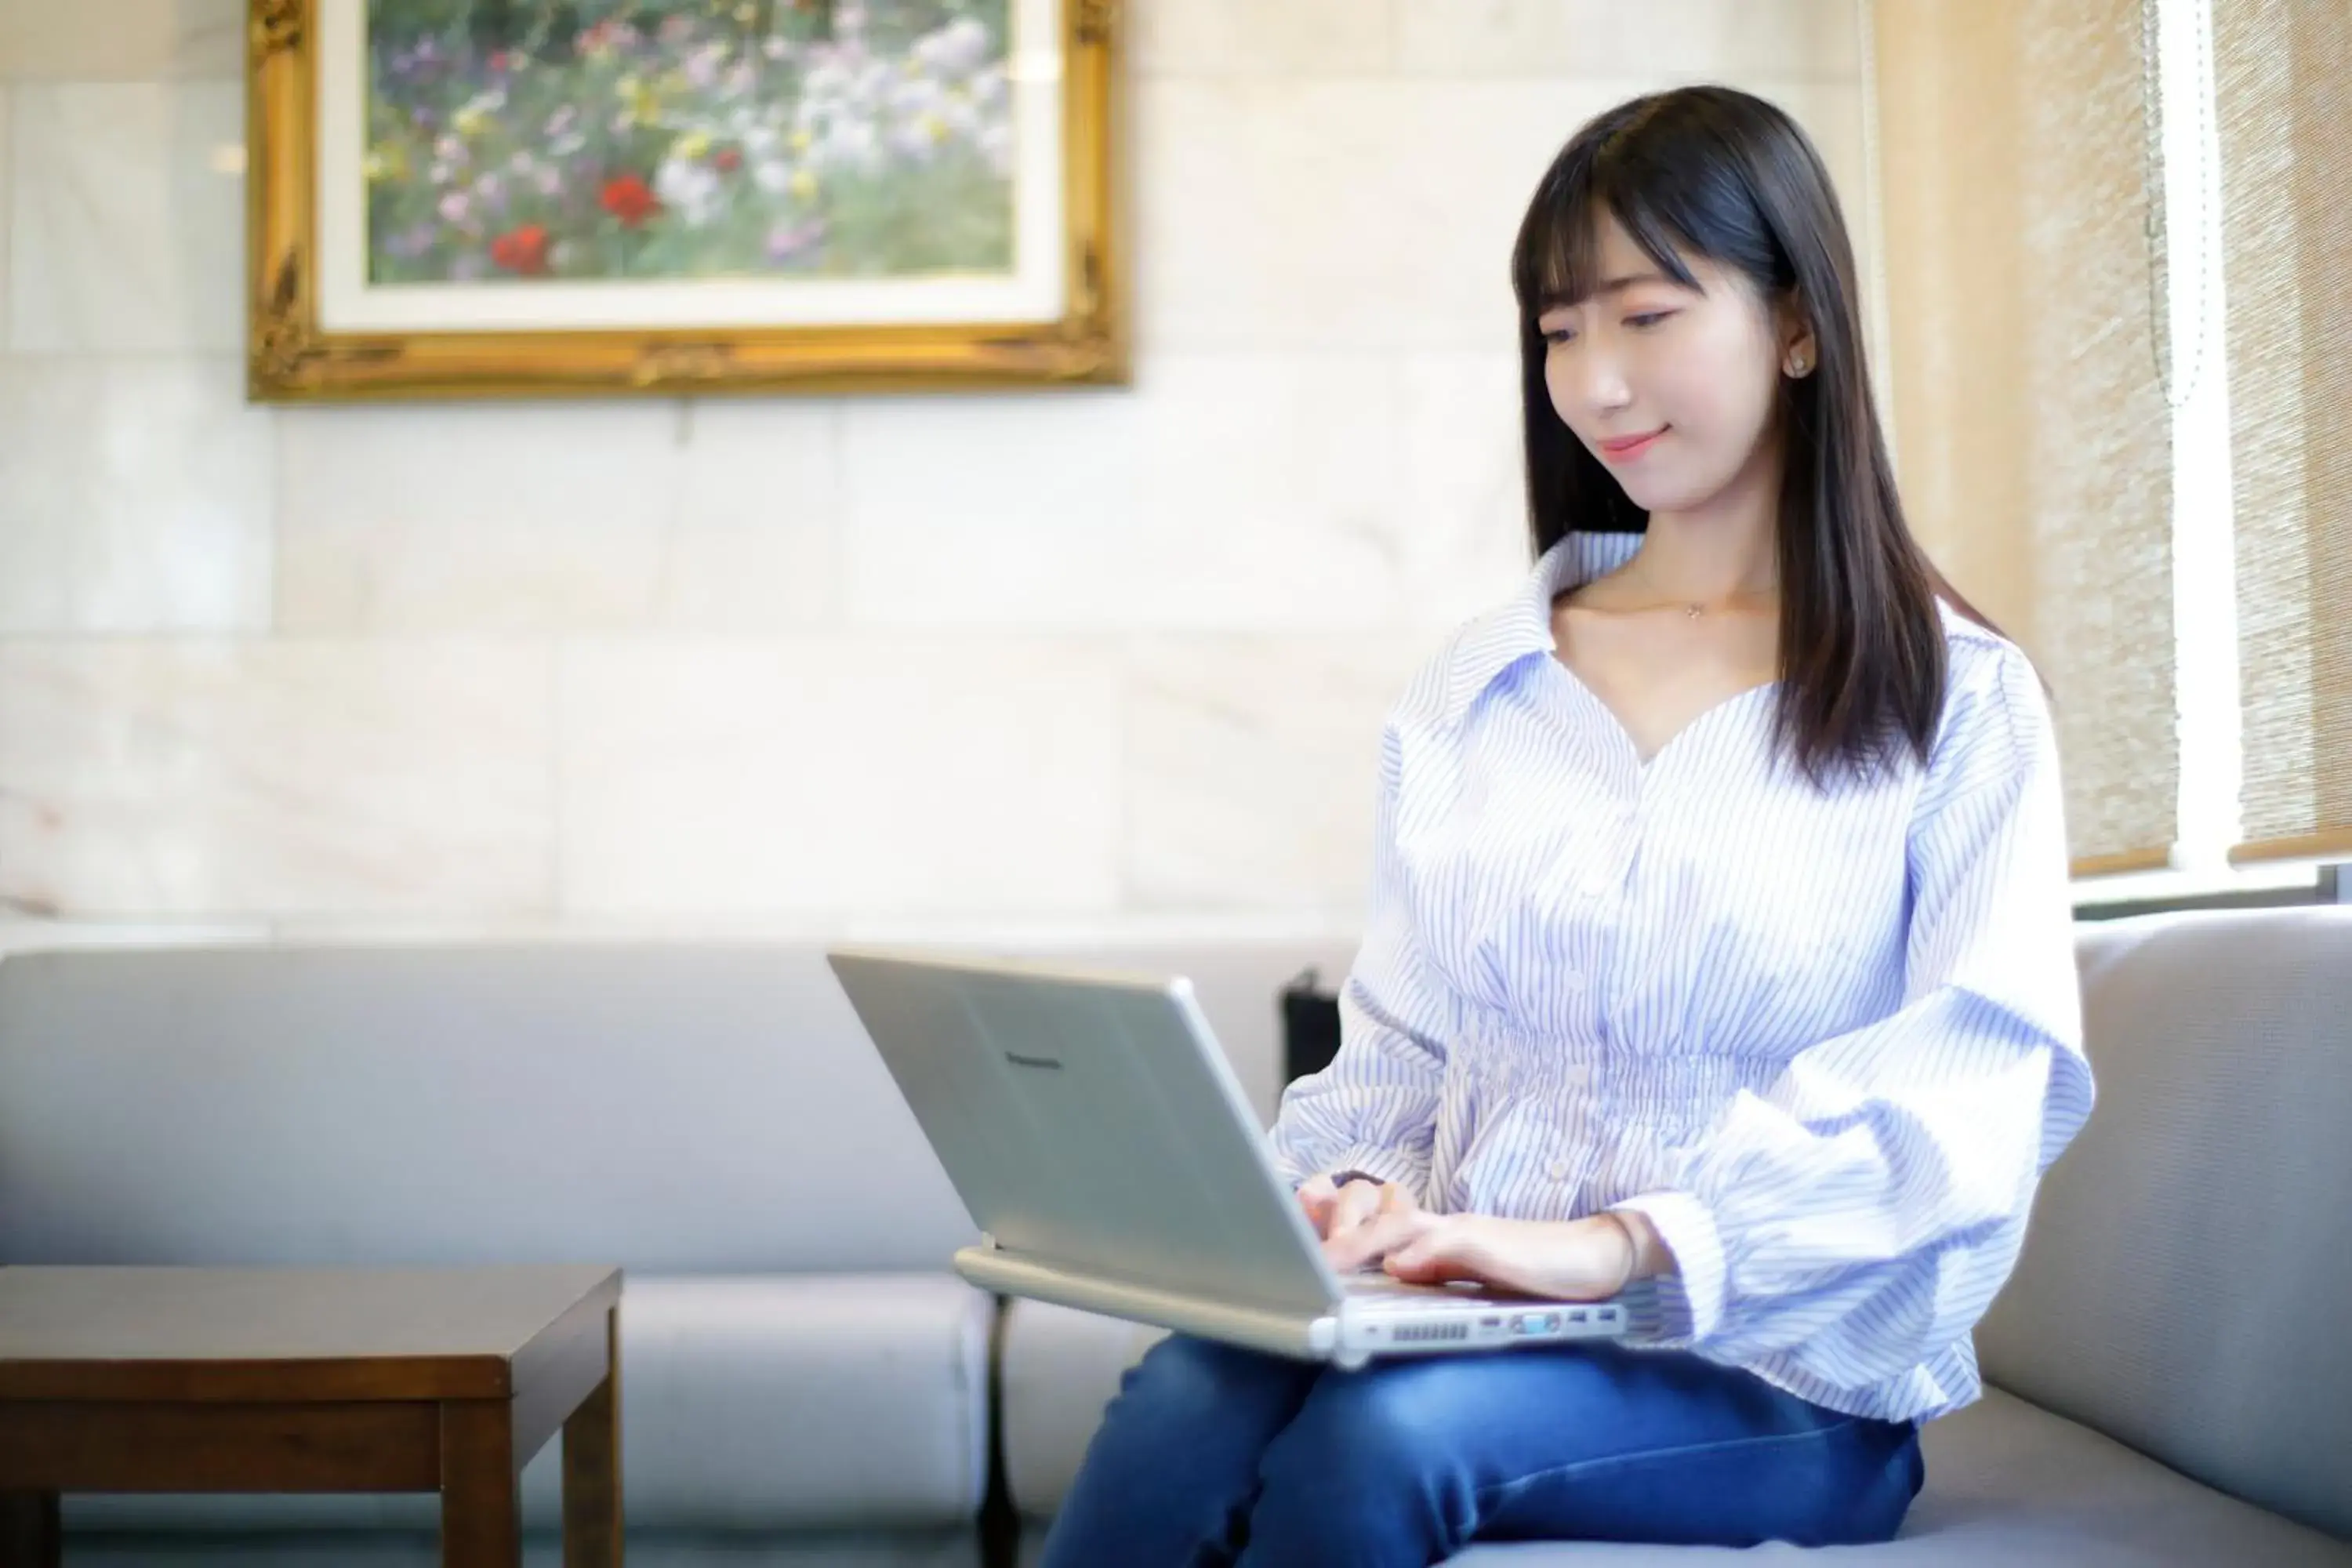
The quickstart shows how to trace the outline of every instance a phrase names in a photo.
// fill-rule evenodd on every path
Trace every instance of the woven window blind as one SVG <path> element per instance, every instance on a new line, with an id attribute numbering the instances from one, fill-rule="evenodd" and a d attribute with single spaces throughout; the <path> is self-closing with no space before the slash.
<path id="1" fill-rule="evenodd" d="M 1893 425 L 1906 507 L 1923 542 L 1957 585 L 2030 651 L 2052 689 L 2064 768 L 2072 853 L 2078 876 L 2163 865 L 2178 835 L 2179 786 L 2172 585 L 2170 416 L 2159 363 L 2162 173 L 2150 119 L 2141 0 L 1880 0 L 1868 7 Z"/>
<path id="2" fill-rule="evenodd" d="M 2241 861 L 2352 852 L 2352 0 L 2213 0 L 2217 129 L 2221 150 L 2243 756 Z"/>

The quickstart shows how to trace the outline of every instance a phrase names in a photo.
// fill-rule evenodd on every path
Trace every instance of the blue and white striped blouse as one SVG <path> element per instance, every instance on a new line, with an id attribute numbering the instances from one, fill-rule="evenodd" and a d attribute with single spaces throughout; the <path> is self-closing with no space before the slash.
<path id="1" fill-rule="evenodd" d="M 1736 696 L 1700 716 L 1644 764 L 1621 722 L 1553 653 L 1553 596 L 1631 559 L 1638 535 L 1571 535 L 1544 558 L 1516 598 L 1463 629 L 1410 686 L 1384 733 L 1372 903 L 1364 944 L 1342 991 L 1343 1046 L 1331 1066 L 1286 1091 L 1272 1140 L 1286 1176 L 1354 1168 L 1408 1184 L 1433 1210 L 1563 1219 L 1618 1207 L 1646 1214 L 1678 1260 L 1678 1272 L 1630 1292 L 1637 1343 L 1691 1350 L 1832 1409 L 1889 1420 L 1929 1419 L 1971 1402 L 1981 1389 L 1969 1332 L 2015 1263 L 2036 1183 L 2090 1111 L 2054 737 L 2039 679 L 2018 648 L 1946 609 L 1949 694 L 1928 762 L 1818 790 L 1770 752 L 1773 687 Z"/>

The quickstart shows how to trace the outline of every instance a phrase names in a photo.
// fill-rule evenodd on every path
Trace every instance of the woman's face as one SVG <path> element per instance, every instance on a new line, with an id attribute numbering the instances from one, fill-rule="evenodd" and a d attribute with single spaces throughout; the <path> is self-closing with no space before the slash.
<path id="1" fill-rule="evenodd" d="M 1536 323 L 1547 341 L 1546 382 L 1553 406 L 1563 422 L 1618 480 L 1634 504 L 1651 513 L 1695 511 L 1727 489 L 1754 464 L 1769 462 L 1775 398 L 1785 364 L 1811 371 L 1811 335 L 1784 331 L 1746 278 L 1698 258 L 1684 258 L 1697 289 L 1682 286 L 1662 271 L 1612 217 L 1603 213 L 1597 238 L 1597 286 L 1590 298 L 1544 310 Z"/>

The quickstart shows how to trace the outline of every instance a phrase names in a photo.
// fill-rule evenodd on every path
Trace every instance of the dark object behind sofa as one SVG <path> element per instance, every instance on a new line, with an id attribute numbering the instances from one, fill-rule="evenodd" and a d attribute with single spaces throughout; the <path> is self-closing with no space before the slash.
<path id="1" fill-rule="evenodd" d="M 1333 1058 L 1340 1044 L 1340 1021 L 1337 995 L 1321 988 L 1318 972 L 1310 967 L 1279 992 L 1283 1049 L 1283 1080 L 1285 1085 L 1322 1070 Z"/>

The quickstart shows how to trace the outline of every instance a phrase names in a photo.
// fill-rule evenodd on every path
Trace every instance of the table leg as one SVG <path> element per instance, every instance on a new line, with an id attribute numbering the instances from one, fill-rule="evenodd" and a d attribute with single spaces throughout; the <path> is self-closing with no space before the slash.
<path id="1" fill-rule="evenodd" d="M 511 1402 L 500 1400 L 450 1401 L 441 1405 L 441 1551 L 443 1568 L 519 1568 L 521 1555 L 518 1467 L 514 1463 Z"/>
<path id="2" fill-rule="evenodd" d="M 607 1314 L 607 1373 L 605 1379 L 565 1422 L 562 1436 L 564 1568 L 621 1568 L 623 1558 L 623 1517 L 620 1466 L 618 1308 Z"/>
<path id="3" fill-rule="evenodd" d="M 53 1491 L 0 1491 L 0 1568 L 58 1568 L 61 1553 L 61 1533 L 58 1494 Z"/>

